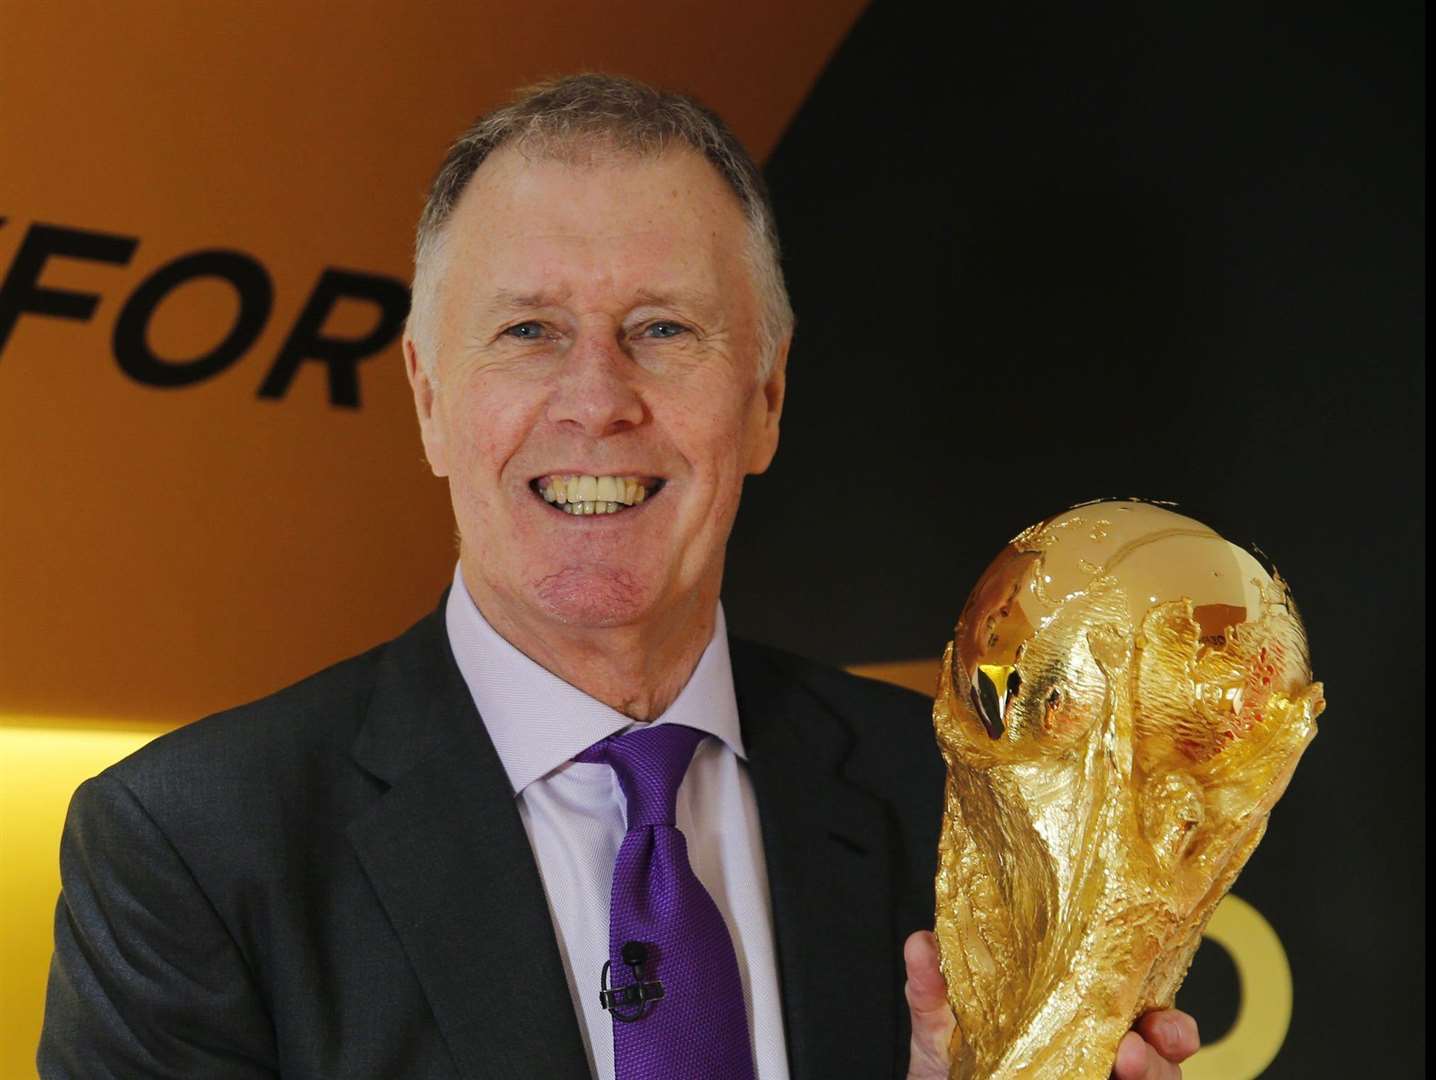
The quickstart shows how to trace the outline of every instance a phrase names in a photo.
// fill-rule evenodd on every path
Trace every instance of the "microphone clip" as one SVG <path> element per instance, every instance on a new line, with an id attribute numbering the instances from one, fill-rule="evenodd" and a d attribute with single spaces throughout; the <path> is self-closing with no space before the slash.
<path id="1" fill-rule="evenodd" d="M 622 961 L 630 967 L 634 981 L 630 985 L 610 988 L 608 983 L 611 961 L 605 960 L 600 975 L 600 1002 L 603 1009 L 610 1012 L 614 1019 L 624 1022 L 635 1022 L 649 1013 L 649 1003 L 661 1000 L 665 995 L 663 984 L 656 980 L 644 981 L 642 969 L 647 960 L 647 949 L 641 942 L 629 941 L 621 946 Z"/>

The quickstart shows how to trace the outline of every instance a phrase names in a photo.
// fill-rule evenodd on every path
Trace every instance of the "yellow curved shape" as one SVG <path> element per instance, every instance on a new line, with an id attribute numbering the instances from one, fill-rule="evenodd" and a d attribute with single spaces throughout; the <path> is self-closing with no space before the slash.
<path id="1" fill-rule="evenodd" d="M 1235 1022 L 1229 1032 L 1219 1040 L 1205 1047 L 1182 1066 L 1184 1080 L 1256 1080 L 1274 1059 L 1285 1041 L 1292 1015 L 1293 989 L 1291 972 L 1283 946 L 1274 929 L 1252 905 L 1229 893 L 1215 910 L 1204 934 L 1224 948 L 1231 956 L 1238 975 L 1241 999 Z"/>

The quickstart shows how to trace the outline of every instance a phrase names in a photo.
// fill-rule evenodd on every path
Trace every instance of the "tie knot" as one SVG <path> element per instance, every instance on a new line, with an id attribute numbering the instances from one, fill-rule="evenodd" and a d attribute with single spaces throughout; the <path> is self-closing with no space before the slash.
<path id="1" fill-rule="evenodd" d="M 606 762 L 615 772 L 628 803 L 627 819 L 629 830 L 639 826 L 670 825 L 675 823 L 676 795 L 698 744 L 705 736 L 704 732 L 680 724 L 659 724 L 608 737 L 576 755 L 574 760 L 582 762 Z"/>

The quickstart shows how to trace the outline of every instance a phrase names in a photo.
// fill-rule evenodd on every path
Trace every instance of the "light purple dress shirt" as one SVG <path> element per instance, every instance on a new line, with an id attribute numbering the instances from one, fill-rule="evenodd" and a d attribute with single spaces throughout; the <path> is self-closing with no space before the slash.
<path id="1" fill-rule="evenodd" d="M 491 627 L 475 605 L 457 568 L 446 608 L 447 631 L 455 657 L 515 793 L 519 812 L 537 861 L 592 1072 L 600 1080 L 614 1080 L 612 1021 L 598 1003 L 599 972 L 608 955 L 610 894 L 614 860 L 626 831 L 624 795 L 610 766 L 572 762 L 574 755 L 602 738 L 635 726 L 635 722 L 553 675 L 519 651 Z M 711 894 L 728 927 L 735 946 L 759 1080 L 788 1080 L 788 1071 L 775 958 L 770 901 L 757 810 L 741 736 L 723 613 L 719 606 L 712 638 L 676 701 L 652 723 L 682 723 L 714 735 L 699 746 L 678 793 L 675 822 L 686 836 L 693 871 Z"/>

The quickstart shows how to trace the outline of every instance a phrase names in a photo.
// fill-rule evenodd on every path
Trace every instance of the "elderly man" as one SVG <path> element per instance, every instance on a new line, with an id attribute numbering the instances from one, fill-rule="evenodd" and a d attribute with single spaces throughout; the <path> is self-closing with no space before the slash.
<path id="1" fill-rule="evenodd" d="M 454 582 L 437 611 L 401 637 L 271 697 L 172 733 L 79 789 L 65 831 L 55 954 L 39 1063 L 42 1076 L 808 1078 L 944 1075 L 951 1026 L 928 924 L 942 773 L 923 698 L 727 638 L 719 598 L 725 548 L 745 477 L 766 470 L 777 448 L 792 324 L 761 176 L 721 122 L 690 100 L 619 79 L 586 75 L 546 85 L 477 123 L 448 154 L 420 223 L 406 362 L 428 462 L 449 484 L 461 542 Z M 1197 1042 L 1189 1017 L 1152 1015 L 1120 1048 L 1118 1077 L 1169 1077 Z"/>

